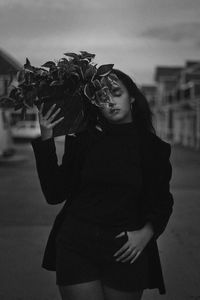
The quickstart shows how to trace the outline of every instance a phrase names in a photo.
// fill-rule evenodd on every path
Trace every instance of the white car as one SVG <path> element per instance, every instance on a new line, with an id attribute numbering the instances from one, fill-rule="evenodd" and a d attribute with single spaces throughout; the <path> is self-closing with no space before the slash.
<path id="1" fill-rule="evenodd" d="M 16 125 L 11 127 L 12 137 L 15 138 L 34 138 L 40 135 L 40 128 L 38 122 L 32 121 L 19 121 L 15 124 Z"/>

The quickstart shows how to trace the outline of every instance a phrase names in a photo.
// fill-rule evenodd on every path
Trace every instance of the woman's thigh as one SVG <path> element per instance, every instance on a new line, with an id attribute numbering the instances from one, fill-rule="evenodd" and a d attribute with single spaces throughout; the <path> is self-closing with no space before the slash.
<path id="1" fill-rule="evenodd" d="M 128 292 L 123 291 L 112 288 L 107 286 L 108 285 L 102 284 L 103 289 L 104 293 L 104 299 L 107 300 L 138 300 L 142 299 L 143 290 L 140 291 Z"/>
<path id="2" fill-rule="evenodd" d="M 64 286 L 58 286 L 62 299 L 63 300 L 103 300 L 105 299 L 104 296 L 102 285 L 100 280 L 95 280 L 93 281 L 75 284 Z"/>

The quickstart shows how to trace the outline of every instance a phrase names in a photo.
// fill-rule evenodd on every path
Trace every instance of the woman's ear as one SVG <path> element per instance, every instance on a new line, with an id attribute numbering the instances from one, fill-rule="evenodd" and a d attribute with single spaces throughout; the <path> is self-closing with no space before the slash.
<path id="1" fill-rule="evenodd" d="M 130 103 L 132 103 L 136 100 L 135 99 L 134 97 L 130 97 Z"/>

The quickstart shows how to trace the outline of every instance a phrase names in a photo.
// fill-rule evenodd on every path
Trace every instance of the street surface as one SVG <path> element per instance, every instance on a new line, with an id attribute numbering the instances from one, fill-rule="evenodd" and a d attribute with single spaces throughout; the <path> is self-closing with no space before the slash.
<path id="1" fill-rule="evenodd" d="M 53 206 L 47 204 L 41 191 L 35 165 L 35 159 L 30 143 L 16 144 L 17 153 L 24 155 L 25 159 L 20 162 L 0 163 L 0 270 L 0 300 L 59 300 L 60 298 L 55 281 L 55 274 L 40 267 L 46 241 L 55 217 L 63 204 Z M 195 300 L 200 299 L 200 152 L 177 146 L 172 147 L 171 161 L 173 168 L 173 174 L 171 184 L 171 189 L 175 201 L 173 214 L 165 231 L 158 240 L 158 245 L 160 253 L 167 293 L 166 295 L 159 295 L 158 290 L 145 290 L 142 300 Z M 60 164 L 63 148 L 62 141 L 56 141 L 58 158 Z"/>

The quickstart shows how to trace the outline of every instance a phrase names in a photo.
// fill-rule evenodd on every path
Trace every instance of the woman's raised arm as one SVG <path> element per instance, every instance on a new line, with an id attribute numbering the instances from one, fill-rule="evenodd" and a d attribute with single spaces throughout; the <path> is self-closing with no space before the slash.
<path id="1" fill-rule="evenodd" d="M 58 162 L 53 134 L 53 127 L 57 124 L 62 121 L 64 117 L 59 118 L 58 120 L 54 121 L 55 117 L 61 109 L 59 107 L 53 114 L 53 110 L 56 104 L 52 105 L 45 115 L 43 117 L 43 109 L 44 103 L 42 103 L 38 111 L 40 128 L 41 132 L 41 136 L 36 138 L 31 141 L 31 144 L 33 148 L 36 160 L 36 166 L 42 190 L 47 202 L 50 204 L 57 204 L 63 202 L 69 196 L 71 192 L 73 179 L 72 176 L 73 171 L 74 157 L 76 150 L 74 146 L 75 142 L 74 137 L 66 135 L 65 140 L 65 151 L 62 160 L 62 164 L 58 166 Z"/>
<path id="2" fill-rule="evenodd" d="M 62 164 L 58 166 L 58 161 L 56 151 L 55 143 L 53 137 L 43 140 L 39 136 L 31 141 L 35 156 L 37 172 L 39 177 L 41 187 L 44 195 L 48 204 L 57 204 L 62 202 L 67 199 L 70 194 L 72 190 L 73 184 L 73 167 L 75 160 L 75 155 L 77 148 L 75 147 L 76 141 L 76 137 L 66 135 L 65 142 L 65 151 L 62 160 Z"/>

